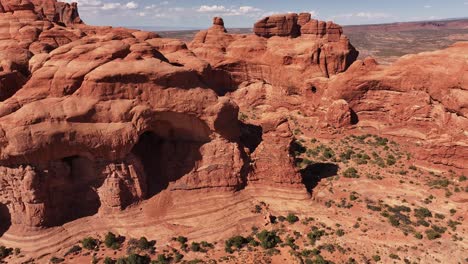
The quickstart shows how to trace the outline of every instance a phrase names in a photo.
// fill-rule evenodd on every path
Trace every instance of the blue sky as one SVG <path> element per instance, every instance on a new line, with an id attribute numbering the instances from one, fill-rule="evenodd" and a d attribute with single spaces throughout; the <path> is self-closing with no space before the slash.
<path id="1" fill-rule="evenodd" d="M 298 12 L 310 12 L 317 18 L 323 20 L 332 20 L 343 25 L 380 23 L 464 17 L 468 17 L 468 0 L 333 0 L 314 1 L 310 0 L 252 0 L 248 1 L 242 0 L 229 1 L 225 0 L 216 1 L 212 0 L 73 0 L 78 2 L 80 14 L 86 23 L 96 25 L 129 26 L 143 26 L 180 28 L 203 28 L 210 27 L 212 16 L 223 16 L 227 27 L 251 27 L 254 22 L 264 16 L 277 13 Z"/>

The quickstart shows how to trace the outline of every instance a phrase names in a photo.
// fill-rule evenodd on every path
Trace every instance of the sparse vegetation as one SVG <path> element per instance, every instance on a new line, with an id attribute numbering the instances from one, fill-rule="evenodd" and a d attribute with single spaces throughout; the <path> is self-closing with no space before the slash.
<path id="1" fill-rule="evenodd" d="M 89 250 L 97 250 L 99 243 L 100 242 L 96 239 L 92 237 L 85 237 L 81 242 L 83 248 Z"/>
<path id="2" fill-rule="evenodd" d="M 356 168 L 351 167 L 351 168 L 346 169 L 343 174 L 344 177 L 349 178 L 359 178 L 358 172 Z"/>

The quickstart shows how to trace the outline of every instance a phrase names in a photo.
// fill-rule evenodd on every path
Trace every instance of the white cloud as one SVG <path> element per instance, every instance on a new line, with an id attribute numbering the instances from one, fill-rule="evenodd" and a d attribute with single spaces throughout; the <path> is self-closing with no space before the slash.
<path id="1" fill-rule="evenodd" d="M 132 2 L 128 2 L 125 6 L 127 7 L 125 8 L 132 9 L 137 9 L 139 5 L 137 5 L 139 4 L 133 1 L 130 1 Z"/>
<path id="2" fill-rule="evenodd" d="M 430 5 L 426 5 L 425 4 L 424 8 L 428 9 L 433 7 Z"/>
<path id="3" fill-rule="evenodd" d="M 215 5 L 210 6 L 204 5 L 203 5 L 198 8 L 197 12 L 206 13 L 221 12 L 225 12 L 227 10 L 225 6 L 219 5 L 221 6 Z"/>
<path id="4" fill-rule="evenodd" d="M 121 3 L 106 3 L 102 5 L 101 9 L 104 10 L 113 10 L 119 8 L 123 7 L 122 6 Z"/>
<path id="5" fill-rule="evenodd" d="M 196 9 L 197 12 L 202 13 L 206 13 L 214 15 L 233 16 L 234 16 L 249 15 L 247 16 L 262 14 L 260 13 L 264 11 L 263 10 L 252 6 L 248 6 L 232 7 L 228 8 L 222 5 L 213 5 L 209 6 L 207 5 L 203 5 Z"/>
<path id="6" fill-rule="evenodd" d="M 331 20 L 342 19 L 351 20 L 356 19 L 365 20 L 386 19 L 394 18 L 396 17 L 392 15 L 387 13 L 379 12 L 358 12 L 356 13 L 351 13 L 335 15 L 330 18 Z"/>
<path id="7" fill-rule="evenodd" d="M 365 12 L 364 12 L 358 12 L 360 13 L 352 14 L 352 15 L 360 18 L 375 19 L 387 18 L 391 17 L 391 15 L 384 13 Z"/>

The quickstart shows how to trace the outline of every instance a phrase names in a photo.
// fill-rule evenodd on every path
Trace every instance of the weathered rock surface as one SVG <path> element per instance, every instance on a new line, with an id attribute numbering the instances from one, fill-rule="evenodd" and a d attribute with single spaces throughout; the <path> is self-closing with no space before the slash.
<path id="1" fill-rule="evenodd" d="M 113 214 L 153 197 L 145 211 L 148 216 L 139 216 L 140 226 L 159 217 L 190 214 L 170 209 L 175 205 L 195 210 L 182 198 L 200 196 L 208 200 L 202 193 L 218 193 L 212 197 L 229 200 L 234 209 L 239 198 L 236 192 L 241 190 L 272 197 L 278 195 L 306 199 L 308 195 L 291 153 L 291 144 L 295 137 L 291 125 L 300 122 L 289 117 L 292 111 L 300 112 L 306 125 L 320 132 L 345 131 L 356 128 L 419 141 L 422 147 L 417 153 L 418 158 L 466 171 L 464 160 L 467 156 L 468 74 L 468 45 L 463 43 L 442 51 L 404 57 L 391 67 L 380 66 L 373 60 L 356 61 L 357 52 L 342 33 L 341 27 L 333 23 L 314 20 L 307 13 L 274 16 L 263 19 L 256 24 L 252 35 L 237 35 L 228 33 L 221 18 L 215 18 L 210 29 L 200 32 L 188 46 L 179 40 L 161 38 L 155 33 L 119 28 L 86 26 L 79 18 L 76 5 L 52 1 L 0 0 L 0 213 L 3 223 L 11 222 L 8 233 L 24 234 L 62 224 L 87 216 Z"/>
<path id="2" fill-rule="evenodd" d="M 346 37 L 333 31 L 322 36 L 318 35 L 313 37 L 306 35 L 295 38 L 284 38 L 292 33 L 277 34 L 270 38 L 266 38 L 253 35 L 239 35 L 227 33 L 224 27 L 219 25 L 215 22 L 209 30 L 199 32 L 188 46 L 196 55 L 206 60 L 217 70 L 227 73 L 228 80 L 224 86 L 232 90 L 243 82 L 250 82 L 254 80 L 264 80 L 272 85 L 286 89 L 293 86 L 300 86 L 306 80 L 316 77 L 328 77 L 344 71 L 359 55 Z M 298 16 L 303 22 L 307 21 L 307 14 L 289 14 L 266 18 L 262 20 L 283 26 L 280 32 L 293 31 L 288 25 L 294 25 L 299 28 Z M 337 28 L 335 24 L 330 23 L 329 28 Z M 265 28 L 271 29 L 270 25 Z M 256 24 L 254 31 L 258 28 Z"/>
<path id="3" fill-rule="evenodd" d="M 339 42 L 343 32 L 342 27 L 330 21 L 328 22 L 312 19 L 310 13 L 300 13 L 299 15 L 294 13 L 288 13 L 290 14 L 276 15 L 263 18 L 256 23 L 253 30 L 256 35 L 263 37 L 269 38 L 274 36 L 289 37 L 295 38 L 301 36 L 305 36 L 319 38 L 323 38 L 331 42 Z"/>
<path id="4" fill-rule="evenodd" d="M 380 66 L 372 59 L 357 61 L 344 73 L 333 77 L 328 80 L 317 80 L 310 84 L 322 92 L 315 94 L 310 94 L 311 97 L 319 96 L 322 100 L 337 100 L 344 99 L 357 115 L 359 127 L 373 128 L 381 133 L 414 140 L 419 142 L 422 147 L 420 151 L 415 151 L 418 157 L 434 164 L 443 164 L 466 170 L 465 160 L 468 154 L 468 136 L 466 132 L 468 120 L 468 43 L 459 43 L 444 50 L 404 56 L 391 66 Z"/>

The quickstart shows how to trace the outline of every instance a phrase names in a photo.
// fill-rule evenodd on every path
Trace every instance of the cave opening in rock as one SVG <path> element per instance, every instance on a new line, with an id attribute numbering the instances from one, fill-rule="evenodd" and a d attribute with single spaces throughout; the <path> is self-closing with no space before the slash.
<path id="1" fill-rule="evenodd" d="M 332 177 L 337 175 L 339 167 L 338 165 L 331 163 L 315 163 L 308 166 L 300 171 L 302 177 L 303 183 L 306 187 L 308 192 L 312 193 L 314 188 L 317 186 L 322 179 Z"/>
<path id="2" fill-rule="evenodd" d="M 103 184 L 104 179 L 97 176 L 94 162 L 87 158 L 77 155 L 60 159 L 66 171 L 59 169 L 51 174 L 48 192 L 48 207 L 47 226 L 55 226 L 81 218 L 97 214 L 101 205 L 99 196 L 96 189 Z"/>
<path id="3" fill-rule="evenodd" d="M 12 223 L 11 222 L 11 215 L 8 208 L 5 204 L 1 203 L 0 204 L 0 237 L 2 237 L 5 232 L 9 229 Z"/>
<path id="4" fill-rule="evenodd" d="M 312 93 L 315 93 L 313 94 L 317 93 L 317 88 L 314 86 L 312 86 L 311 89 Z"/>
<path id="5" fill-rule="evenodd" d="M 242 122 L 240 122 L 240 139 L 242 144 L 249 149 L 250 153 L 253 153 L 263 140 L 263 128 L 260 126 L 258 126 L 250 124 L 246 124 Z"/>
<path id="6" fill-rule="evenodd" d="M 188 173 L 194 168 L 197 161 L 201 160 L 200 148 L 203 143 L 186 139 L 179 138 L 172 132 L 169 137 L 159 135 L 154 132 L 144 132 L 139 138 L 138 143 L 132 148 L 132 153 L 138 157 L 142 163 L 146 178 L 147 190 L 147 199 L 168 188 L 170 183 L 176 181 Z"/>
<path id="7" fill-rule="evenodd" d="M 351 119 L 351 124 L 354 125 L 358 124 L 359 122 L 359 118 L 357 114 L 354 110 L 351 109 L 350 111 Z"/>

